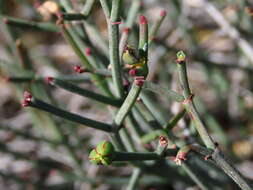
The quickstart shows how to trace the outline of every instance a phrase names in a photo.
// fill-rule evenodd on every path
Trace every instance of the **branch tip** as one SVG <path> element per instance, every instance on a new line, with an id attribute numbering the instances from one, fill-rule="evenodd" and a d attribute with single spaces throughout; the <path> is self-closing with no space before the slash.
<path id="1" fill-rule="evenodd" d="M 147 20 L 145 16 L 141 15 L 140 14 L 139 20 L 139 24 L 144 24 L 142 25 L 147 24 Z"/>
<path id="2" fill-rule="evenodd" d="M 23 98 L 24 96 L 24 98 L 21 103 L 23 107 L 25 107 L 29 106 L 30 101 L 31 102 L 33 97 L 31 93 L 27 91 L 24 91 Z"/>
<path id="3" fill-rule="evenodd" d="M 165 10 L 161 10 L 160 12 L 160 16 L 163 17 L 165 17 L 167 15 L 167 11 Z"/>

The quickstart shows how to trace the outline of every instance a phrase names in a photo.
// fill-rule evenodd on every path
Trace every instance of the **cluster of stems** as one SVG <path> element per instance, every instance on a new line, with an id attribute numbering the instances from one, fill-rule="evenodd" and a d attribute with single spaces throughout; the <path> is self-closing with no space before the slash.
<path id="1" fill-rule="evenodd" d="M 120 12 L 122 4 L 121 0 L 111 0 L 111 6 L 107 0 L 100 0 L 101 7 L 105 16 L 108 32 L 108 43 L 100 38 L 99 45 L 104 49 L 109 48 L 108 52 L 101 52 L 93 43 L 86 29 L 91 28 L 97 31 L 94 35 L 99 34 L 98 29 L 89 23 L 92 8 L 95 2 L 94 0 L 88 0 L 80 13 L 75 12 L 70 0 L 60 0 L 59 5 L 61 9 L 54 13 L 54 22 L 38 22 L 9 17 L 1 14 L 2 23 L 9 38 L 11 53 L 15 58 L 11 64 L 6 64 L 6 60 L 0 60 L 1 66 L 5 71 L 5 79 L 15 84 L 20 94 L 23 94 L 22 106 L 35 109 L 26 109 L 37 119 L 38 125 L 43 125 L 44 120 L 38 119 L 43 116 L 54 135 L 53 137 L 35 137 L 15 130 L 11 131 L 16 134 L 36 141 L 40 140 L 56 146 L 63 145 L 72 161 L 72 167 L 75 175 L 80 177 L 80 182 L 86 179 L 87 172 L 82 169 L 82 159 L 77 156 L 77 148 L 70 145 L 64 133 L 64 126 L 58 124 L 56 119 L 50 116 L 56 116 L 80 125 L 104 132 L 108 134 L 110 141 L 104 141 L 94 148 L 90 154 L 89 158 L 92 163 L 117 166 L 117 162 L 124 162 L 130 164 L 133 170 L 127 186 L 127 190 L 132 190 L 136 188 L 141 175 L 145 172 L 152 173 L 154 170 L 154 175 L 169 177 L 169 173 L 175 163 L 182 166 L 177 169 L 185 171 L 186 177 L 195 183 L 202 189 L 209 189 L 207 180 L 212 177 L 204 178 L 198 175 L 196 168 L 201 167 L 191 165 L 188 160 L 201 159 L 206 166 L 210 161 L 221 169 L 243 190 L 251 190 L 249 184 L 224 156 L 219 147 L 218 143 L 213 140 L 211 135 L 202 121 L 194 102 L 194 96 L 188 81 L 186 56 L 183 51 L 178 52 L 176 62 L 182 94 L 147 80 L 149 69 L 149 61 L 148 57 L 151 45 L 155 40 L 156 35 L 166 16 L 166 11 L 161 10 L 158 20 L 152 25 L 150 32 L 147 17 L 139 15 L 138 27 L 139 27 L 138 45 L 132 54 L 124 50 L 128 45 L 128 39 L 130 35 L 140 8 L 140 0 L 133 0 L 125 23 L 122 24 Z M 74 67 L 75 74 L 66 76 L 62 75 L 42 77 L 37 75 L 33 65 L 33 61 L 30 56 L 27 49 L 22 46 L 20 41 L 16 43 L 11 31 L 13 26 L 23 30 L 32 29 L 46 32 L 61 33 L 64 40 L 71 47 L 82 64 Z M 46 90 L 48 85 L 74 93 L 98 103 L 106 105 L 111 114 L 111 123 L 107 123 L 70 112 L 56 105 Z M 179 143 L 180 139 L 173 135 L 172 130 L 185 115 L 189 115 L 198 134 L 194 144 L 184 142 L 184 146 Z M 164 113 L 152 96 L 154 93 L 158 96 L 166 97 L 182 105 L 182 111 L 170 118 L 164 117 Z M 78 84 L 86 82 L 98 88 L 99 93 L 79 86 Z M 175 180 L 185 177 L 179 171 L 175 176 Z M 13 75 L 13 68 L 20 63 L 22 65 L 15 68 L 19 73 Z M 126 26 L 120 34 L 119 24 Z M 78 25 L 71 21 L 78 21 Z M 221 171 L 214 171 L 221 175 Z M 45 112 L 50 113 L 49 117 Z M 90 183 L 95 183 L 91 179 Z M 158 169 L 163 170 L 159 173 Z"/>

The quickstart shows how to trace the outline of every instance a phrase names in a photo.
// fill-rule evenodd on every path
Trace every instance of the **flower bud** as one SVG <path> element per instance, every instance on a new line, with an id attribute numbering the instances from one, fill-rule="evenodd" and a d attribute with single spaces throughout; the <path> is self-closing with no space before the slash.
<path id="1" fill-rule="evenodd" d="M 123 60 L 125 64 L 129 64 L 131 65 L 137 62 L 138 60 L 136 55 L 135 54 L 134 48 L 130 47 L 132 46 L 127 45 L 124 50 L 123 52 L 122 59 Z"/>
<path id="2" fill-rule="evenodd" d="M 107 141 L 103 141 L 99 143 L 96 148 L 91 151 L 89 155 L 89 159 L 92 163 L 96 164 L 109 165 L 112 163 L 114 154 L 115 151 L 113 146 L 111 142 Z"/>
<path id="3" fill-rule="evenodd" d="M 183 51 L 179 51 L 177 54 L 177 61 L 178 63 L 183 62 L 185 61 L 186 57 L 185 53 Z"/>

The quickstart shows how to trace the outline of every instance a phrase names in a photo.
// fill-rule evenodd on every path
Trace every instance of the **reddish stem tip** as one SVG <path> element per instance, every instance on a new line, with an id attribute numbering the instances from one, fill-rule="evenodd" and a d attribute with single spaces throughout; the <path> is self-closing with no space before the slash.
<path id="1" fill-rule="evenodd" d="M 138 76 L 140 77 L 135 77 L 135 80 L 134 81 L 136 85 L 141 87 L 142 86 L 143 86 L 145 80 L 143 76 Z"/>
<path id="2" fill-rule="evenodd" d="M 159 142 L 161 146 L 167 146 L 168 144 L 168 139 L 164 136 L 160 136 L 159 138 Z"/>
<path id="3" fill-rule="evenodd" d="M 139 19 L 139 23 L 142 24 L 147 24 L 147 20 L 145 16 L 141 15 L 140 15 Z"/>
<path id="4" fill-rule="evenodd" d="M 129 34 L 128 33 L 130 32 L 130 28 L 127 27 L 123 29 L 123 33 Z"/>
<path id="5" fill-rule="evenodd" d="M 23 95 L 24 98 L 22 102 L 21 103 L 23 107 L 25 107 L 29 106 L 29 104 L 32 100 L 32 94 L 30 92 L 26 91 L 25 91 Z"/>
<path id="6" fill-rule="evenodd" d="M 76 66 L 74 66 L 74 71 L 77 73 L 81 73 L 85 72 L 85 69 L 78 65 Z"/>
<path id="7" fill-rule="evenodd" d="M 137 72 L 137 70 L 135 69 L 130 69 L 128 73 L 129 73 L 130 76 L 136 76 Z"/>
<path id="8" fill-rule="evenodd" d="M 48 84 L 52 84 L 52 83 L 54 79 L 53 77 L 49 76 L 47 77 L 45 77 L 45 82 Z"/>
<path id="9" fill-rule="evenodd" d="M 160 16 L 163 17 L 165 17 L 167 15 L 167 11 L 165 10 L 161 10 L 160 12 Z"/>
<path id="10" fill-rule="evenodd" d="M 91 54 L 91 48 L 86 48 L 85 50 L 85 54 L 88 56 L 92 55 Z"/>

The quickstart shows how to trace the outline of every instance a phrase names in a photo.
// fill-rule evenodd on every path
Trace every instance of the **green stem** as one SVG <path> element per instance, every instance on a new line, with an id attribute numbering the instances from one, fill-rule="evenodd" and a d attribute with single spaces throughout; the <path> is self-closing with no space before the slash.
<path id="1" fill-rule="evenodd" d="M 117 97 L 123 97 L 124 95 L 123 83 L 122 76 L 121 66 L 120 62 L 119 53 L 119 28 L 118 24 L 113 24 L 119 21 L 119 12 L 120 0 L 112 0 L 112 9 L 111 13 L 110 20 L 107 21 L 108 26 L 109 40 L 109 52 L 110 64 L 112 68 L 112 76 L 114 85 L 116 92 Z"/>
<path id="2" fill-rule="evenodd" d="M 7 77 L 7 81 L 12 82 L 18 83 L 31 82 L 37 82 L 41 83 L 45 82 L 45 77 L 37 76 L 31 75 L 33 76 L 11 76 Z M 55 79 L 70 82 L 81 83 L 86 82 L 90 82 L 90 80 L 85 76 L 78 76 L 74 75 L 76 76 L 58 76 L 53 78 Z"/>
<path id="3" fill-rule="evenodd" d="M 93 7 L 95 3 L 95 0 L 87 0 L 85 3 L 85 4 L 81 12 L 86 16 L 89 16 Z"/>
<path id="4" fill-rule="evenodd" d="M 136 19 L 136 17 L 141 5 L 141 1 L 139 0 L 133 0 L 129 9 L 129 11 L 127 15 L 126 26 L 126 27 L 131 28 L 132 28 L 134 23 Z"/>
<path id="5" fill-rule="evenodd" d="M 154 152 L 143 153 L 135 152 L 115 152 L 114 155 L 113 161 L 139 161 L 154 160 L 158 160 L 163 158 L 164 157 L 171 156 L 175 156 L 177 151 L 177 150 L 172 149 L 168 149 L 164 152 L 166 153 L 162 156 L 161 156 Z"/>
<path id="6" fill-rule="evenodd" d="M 79 94 L 80 95 L 84 97 L 90 98 L 96 101 L 106 104 L 118 107 L 122 104 L 122 101 L 115 99 L 113 99 L 113 98 L 98 94 L 92 91 L 81 88 L 73 84 L 63 81 L 64 80 L 53 79 L 52 82 L 52 84 L 56 86 L 64 89 L 73 93 Z"/>
<path id="7" fill-rule="evenodd" d="M 150 45 L 153 41 L 161 25 L 164 20 L 164 19 L 166 16 L 166 11 L 164 10 L 163 9 L 160 13 L 160 15 L 158 19 L 155 23 L 151 29 L 149 37 L 149 43 Z"/>
<path id="8" fill-rule="evenodd" d="M 135 190 L 139 180 L 141 176 L 141 169 L 139 168 L 134 168 L 133 172 L 130 178 L 128 186 L 127 185 L 126 190 Z"/>
<path id="9" fill-rule="evenodd" d="M 202 140 L 208 149 L 209 148 L 213 149 L 215 148 L 215 144 L 212 139 L 210 135 L 208 133 L 203 123 L 200 119 L 200 117 L 195 107 L 194 103 L 192 99 L 192 94 L 189 86 L 186 67 L 186 62 L 184 61 L 179 61 L 177 64 L 177 65 L 179 76 L 180 83 L 183 90 L 184 99 L 185 99 L 183 103 L 185 107 L 185 108 L 193 121 L 198 132 Z"/>
<path id="10" fill-rule="evenodd" d="M 177 63 L 179 76 L 180 84 L 183 90 L 184 99 L 186 99 L 190 97 L 190 95 L 192 95 L 189 85 L 187 74 L 186 63 L 185 61 L 179 61 L 181 62 Z"/>
<path id="11" fill-rule="evenodd" d="M 246 190 L 251 190 L 250 186 L 247 183 L 243 178 L 239 172 L 228 162 L 224 158 L 219 150 L 208 133 L 203 123 L 200 118 L 193 101 L 192 100 L 192 95 L 189 86 L 186 67 L 185 57 L 184 55 L 182 60 L 179 56 L 177 62 L 177 63 L 179 74 L 180 83 L 183 89 L 183 93 L 185 99 L 183 103 L 185 107 L 185 108 L 193 121 L 198 132 L 203 142 L 205 143 L 206 147 L 214 150 L 214 153 L 212 154 L 212 158 L 219 167 L 236 182 L 241 189 Z"/>
<path id="12" fill-rule="evenodd" d="M 79 20 L 83 20 L 87 19 L 87 16 L 83 14 L 79 13 L 63 13 L 59 16 L 64 20 L 69 21 Z"/>
<path id="13" fill-rule="evenodd" d="M 161 130 L 154 130 L 148 133 L 143 136 L 142 136 L 141 140 L 143 144 L 146 144 L 156 139 L 161 135 L 166 135 L 166 132 L 164 130 L 160 129 Z"/>
<path id="14" fill-rule="evenodd" d="M 71 2 L 68 0 L 60 0 L 60 3 L 64 8 L 67 12 L 73 12 L 73 8 Z"/>
<path id="15" fill-rule="evenodd" d="M 120 40 L 120 44 L 119 48 L 120 52 L 120 56 L 122 56 L 123 52 L 123 50 L 127 42 L 129 35 L 129 31 L 132 28 L 134 23 L 137 16 L 137 14 L 140 8 L 140 4 L 141 4 L 140 0 L 133 0 L 130 7 L 128 12 L 125 26 L 126 26 L 122 33 Z"/>
<path id="16" fill-rule="evenodd" d="M 204 185 L 202 181 L 201 182 L 200 177 L 198 177 L 186 163 L 183 163 L 182 166 L 184 170 L 190 177 L 198 186 L 201 190 L 209 190 L 209 188 Z"/>
<path id="17" fill-rule="evenodd" d="M 29 28 L 37 30 L 41 30 L 51 32 L 59 32 L 59 31 L 55 24 L 47 22 L 37 22 L 25 20 L 23 19 L 15 18 L 3 15 L 0 15 L 0 18 L 3 18 L 4 22 L 8 25 L 10 26 L 22 28 L 27 29 Z"/>
<path id="18" fill-rule="evenodd" d="M 234 182 L 236 182 L 239 187 L 243 190 L 252 190 L 252 189 L 249 185 L 243 178 L 239 172 L 234 168 L 232 164 L 230 164 L 228 160 L 224 158 L 223 154 L 219 151 L 215 151 L 212 155 L 212 159 L 214 160 L 216 165 L 223 170 L 226 174 L 232 178 Z"/>
<path id="19" fill-rule="evenodd" d="M 62 33 L 67 42 L 70 44 L 74 51 L 80 59 L 82 63 L 85 67 L 86 68 L 91 70 L 93 69 L 88 60 L 84 54 L 81 50 L 77 43 L 71 35 L 64 25 L 60 28 L 62 29 Z"/>
<path id="20" fill-rule="evenodd" d="M 33 98 L 31 102 L 29 102 L 29 106 L 48 112 L 52 114 L 69 120 L 75 122 L 85 125 L 89 127 L 107 132 L 112 132 L 112 127 L 111 125 L 100 122 L 83 117 L 79 115 L 68 112 L 46 103 L 38 99 L 34 98 Z"/>
<path id="21" fill-rule="evenodd" d="M 122 33 L 121 36 L 120 40 L 119 45 L 120 58 L 122 58 L 123 53 L 124 49 L 126 46 L 129 35 L 130 29 L 128 28 L 124 28 Z"/>
<path id="22" fill-rule="evenodd" d="M 146 58 L 146 62 L 147 64 L 148 50 L 148 23 L 146 17 L 145 18 L 142 14 L 139 18 L 139 43 L 138 47 L 140 52 L 139 53 L 145 52 L 144 53 L 144 54 Z"/>
<path id="23" fill-rule="evenodd" d="M 77 43 L 73 38 L 67 29 L 63 26 L 62 29 L 63 34 L 65 38 L 72 47 L 75 52 L 80 59 L 83 65 L 89 70 L 93 70 L 93 68 L 89 61 L 81 50 Z M 93 80 L 95 84 L 97 84 L 100 89 L 106 94 L 110 96 L 113 96 L 108 88 L 106 81 L 100 76 L 96 74 L 92 74 L 92 80 Z"/>
<path id="24" fill-rule="evenodd" d="M 138 161 L 153 160 L 157 160 L 162 158 L 157 154 L 155 153 L 145 153 L 129 152 L 115 152 L 115 156 L 113 160 L 114 161 Z"/>
<path id="25" fill-rule="evenodd" d="M 135 102 L 138 97 L 139 94 L 141 90 L 141 87 L 135 84 L 135 82 L 134 82 L 129 93 L 128 94 L 122 105 L 118 111 L 115 117 L 114 122 L 116 125 L 116 126 L 120 127 L 122 124 L 125 118 L 131 109 Z"/>
<path id="26" fill-rule="evenodd" d="M 183 118 L 184 114 L 185 116 L 186 110 L 184 109 L 176 115 L 166 124 L 165 129 L 168 133 L 170 130 L 171 129 L 175 126 L 176 126 L 176 125 L 181 118 Z"/>
<path id="27" fill-rule="evenodd" d="M 101 5 L 107 21 L 108 23 L 110 20 L 110 12 L 108 2 L 107 0 L 100 0 Z"/>

